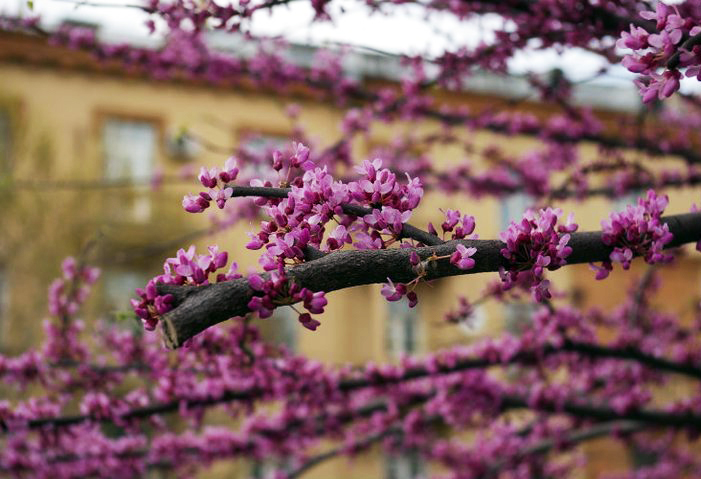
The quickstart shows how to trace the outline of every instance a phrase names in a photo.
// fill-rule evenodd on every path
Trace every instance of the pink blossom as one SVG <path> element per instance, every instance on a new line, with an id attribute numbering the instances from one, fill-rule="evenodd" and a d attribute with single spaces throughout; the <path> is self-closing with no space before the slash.
<path id="1" fill-rule="evenodd" d="M 477 249 L 473 247 L 466 247 L 459 243 L 456 247 L 456 251 L 452 254 L 450 258 L 450 262 L 455 265 L 459 268 L 465 270 L 473 268 L 475 264 L 475 260 L 470 257 L 476 253 Z"/>

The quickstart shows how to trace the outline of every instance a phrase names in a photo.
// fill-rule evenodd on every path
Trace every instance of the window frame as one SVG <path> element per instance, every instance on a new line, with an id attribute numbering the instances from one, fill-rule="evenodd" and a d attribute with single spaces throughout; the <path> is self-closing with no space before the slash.
<path id="1" fill-rule="evenodd" d="M 145 114 L 106 109 L 98 109 L 95 113 L 95 129 L 94 133 L 97 140 L 99 154 L 101 159 L 99 175 L 101 179 L 107 179 L 107 168 L 106 155 L 104 141 L 104 134 L 105 128 L 109 120 L 118 120 L 126 122 L 134 122 L 151 123 L 154 127 L 155 137 L 154 160 L 153 166 L 155 170 L 158 165 L 162 164 L 167 155 L 164 155 L 165 134 L 164 121 L 162 116 L 151 114 Z"/>
<path id="2" fill-rule="evenodd" d="M 132 177 L 128 179 L 135 180 L 134 186 L 149 186 L 145 183 L 141 185 L 140 181 L 150 181 L 152 177 L 165 162 L 166 155 L 164 153 L 165 135 L 164 120 L 160 115 L 137 113 L 108 109 L 96 109 L 94 116 L 94 135 L 97 147 L 97 154 L 100 160 L 98 174 L 99 180 L 107 182 L 116 180 L 120 181 L 126 178 L 109 178 L 107 155 L 105 140 L 105 128 L 110 120 L 138 123 L 148 123 L 152 125 L 154 133 L 154 148 L 151 169 L 151 177 L 147 178 Z M 115 219 L 120 222 L 135 223 L 145 223 L 151 221 L 154 214 L 152 202 L 150 196 L 150 189 L 142 192 L 135 192 L 134 203 L 131 211 Z M 136 205 L 138 200 L 148 200 L 149 210 L 144 216 L 136 212 L 138 208 Z"/>
<path id="3" fill-rule="evenodd" d="M 15 172 L 15 168 L 18 163 L 17 159 L 21 148 L 25 115 L 25 105 L 21 100 L 10 98 L 0 97 L 0 111 L 6 111 L 8 119 L 10 144 L 9 153 L 9 161 L 4 165 L 5 161 L 0 157 L 0 180 L 4 177 L 12 178 Z"/>
<path id="4" fill-rule="evenodd" d="M 413 355 L 420 354 L 424 351 L 425 341 L 423 324 L 419 308 L 420 304 L 413 308 L 409 308 L 406 298 L 402 298 L 401 300 L 392 302 L 386 302 L 385 309 L 384 336 L 384 349 L 386 354 L 392 358 L 399 358 L 405 355 Z M 407 333 L 410 327 L 413 334 L 411 340 L 412 350 L 408 350 L 404 347 L 409 343 Z M 410 318 L 411 325 L 406 324 L 407 318 Z M 401 314 L 401 318 L 397 317 Z"/>

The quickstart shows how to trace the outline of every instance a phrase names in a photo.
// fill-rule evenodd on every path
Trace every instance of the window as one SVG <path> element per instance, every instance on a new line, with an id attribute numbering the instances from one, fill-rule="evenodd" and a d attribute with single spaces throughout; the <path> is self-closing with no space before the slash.
<path id="1" fill-rule="evenodd" d="M 385 479 L 417 479 L 425 477 L 424 464 L 419 455 L 414 452 L 407 452 L 397 455 L 392 455 L 386 456 L 385 469 Z"/>
<path id="2" fill-rule="evenodd" d="M 260 460 L 254 460 L 251 464 L 250 472 L 249 474 L 252 479 L 265 479 L 275 477 L 275 471 L 290 470 L 292 466 L 288 458 L 267 458 Z"/>
<path id="3" fill-rule="evenodd" d="M 521 193 L 516 193 L 502 199 L 500 206 L 501 211 L 500 220 L 500 231 L 505 231 L 512 221 L 516 221 L 521 218 L 530 205 L 531 199 L 528 195 Z"/>
<path id="4" fill-rule="evenodd" d="M 409 308 L 408 303 L 404 300 L 387 303 L 388 313 L 388 317 L 386 325 L 386 350 L 391 356 L 396 357 L 417 353 L 420 349 L 420 321 L 417 307 Z"/>
<path id="5" fill-rule="evenodd" d="M 612 202 L 612 207 L 613 211 L 620 212 L 625 211 L 628 205 L 636 205 L 639 197 L 643 196 L 643 192 L 639 190 L 634 190 L 614 199 Z"/>
<path id="6" fill-rule="evenodd" d="M 276 150 L 285 151 L 291 149 L 291 141 L 289 137 L 283 135 L 273 134 L 252 133 L 245 134 L 240 142 L 238 156 L 241 161 L 241 171 L 242 177 L 251 178 L 273 177 L 274 171 L 272 168 L 272 153 Z"/>
<path id="7" fill-rule="evenodd" d="M 531 324 L 533 316 L 538 308 L 537 304 L 518 301 L 505 303 L 505 330 L 515 336 L 521 336 L 526 328 Z"/>
<path id="8" fill-rule="evenodd" d="M 279 307 L 274 310 L 273 315 L 269 318 L 260 322 L 259 327 L 264 339 L 273 344 L 283 345 L 291 352 L 296 352 L 298 343 L 298 333 L 302 327 L 298 320 L 298 316 L 292 308 L 288 307 Z"/>
<path id="9" fill-rule="evenodd" d="M 105 179 L 117 181 L 146 182 L 152 178 L 155 160 L 157 141 L 156 129 L 153 122 L 110 118 L 105 121 L 103 128 L 103 137 L 105 172 Z M 118 210 L 122 214 L 121 219 L 143 222 L 149 220 L 151 213 L 151 205 L 148 191 L 135 192 L 133 197 L 126 199 L 122 198 Z"/>
<path id="10" fill-rule="evenodd" d="M 0 178 L 1 178 L 10 174 L 12 164 L 13 144 L 11 116 L 9 111 L 5 108 L 0 108 Z"/>
<path id="11" fill-rule="evenodd" d="M 459 326 L 462 332 L 468 336 L 480 336 L 484 334 L 488 323 L 488 318 L 486 310 L 483 306 L 479 305 L 474 307 L 473 311 L 467 319 L 460 321 Z"/>
<path id="12" fill-rule="evenodd" d="M 9 311 L 9 302 L 10 298 L 9 291 L 9 284 L 6 271 L 1 265 L 0 268 L 0 343 L 3 338 L 3 334 L 4 326 L 7 321 L 7 315 Z"/>
<path id="13" fill-rule="evenodd" d="M 131 311 L 129 300 L 135 297 L 135 290 L 138 288 L 143 288 L 149 279 L 148 275 L 141 271 L 112 269 L 105 269 L 102 274 L 103 298 L 104 304 L 108 311 Z"/>
<path id="14" fill-rule="evenodd" d="M 533 315 L 538 307 L 530 303 L 517 301 L 504 304 L 504 322 L 506 331 L 516 336 L 520 336 L 525 328 L 531 323 Z M 518 221 L 523 215 L 528 208 L 531 202 L 531 197 L 522 193 L 517 193 L 504 198 L 501 202 L 501 227 L 500 231 L 505 231 L 512 221 Z"/>

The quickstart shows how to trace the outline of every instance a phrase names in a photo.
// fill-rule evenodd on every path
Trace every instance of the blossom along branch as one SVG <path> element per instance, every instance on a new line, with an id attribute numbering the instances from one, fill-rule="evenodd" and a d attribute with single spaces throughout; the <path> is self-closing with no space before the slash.
<path id="1" fill-rule="evenodd" d="M 516 453 L 514 457 L 500 460 L 488 466 L 488 472 L 481 477 L 488 479 L 497 476 L 499 472 L 508 466 L 509 462 L 513 462 L 517 458 L 526 458 L 547 453 L 557 449 L 568 449 L 580 443 L 612 435 L 627 435 L 650 428 L 649 424 L 626 421 L 612 421 L 581 428 L 556 439 L 546 439 L 527 447 Z M 403 430 L 397 427 L 387 429 L 382 432 L 361 439 L 350 445 L 341 445 L 313 456 L 297 467 L 286 473 L 286 479 L 295 479 L 310 469 L 326 461 L 350 452 L 356 453 L 387 437 L 401 437 Z"/>
<path id="2" fill-rule="evenodd" d="M 532 409 L 567 414 L 578 418 L 601 421 L 622 420 L 630 420 L 667 428 L 701 428 L 701 416 L 689 412 L 677 413 L 660 410 L 637 410 L 619 411 L 604 405 L 581 404 L 577 402 L 543 400 L 534 405 L 527 397 L 515 395 L 506 395 L 499 398 L 501 409 Z M 256 390 L 238 393 L 227 392 L 219 398 L 195 401 L 179 401 L 175 403 L 161 404 L 132 410 L 113 419 L 82 415 L 30 420 L 25 424 L 16 424 L 11 430 L 3 420 L 1 430 L 6 433 L 10 431 L 20 431 L 28 429 L 39 429 L 48 431 L 87 422 L 111 423 L 124 424 L 136 419 L 142 419 L 161 414 L 178 411 L 179 408 L 200 408 L 233 401 L 246 401 L 262 397 L 261 392 Z M 368 409 L 373 412 L 385 409 L 385 405 L 379 403 Z M 363 387 L 373 387 L 369 383 Z M 422 400 L 429 399 L 426 395 Z"/>
<path id="3" fill-rule="evenodd" d="M 291 190 L 290 188 L 259 187 L 255 186 L 247 186 L 227 185 L 227 188 L 231 188 L 231 197 L 250 197 L 281 198 L 287 198 Z M 401 224 L 401 230 L 398 235 L 399 239 L 406 238 L 415 240 L 426 245 L 434 246 L 446 243 L 436 235 L 431 234 L 407 223 Z M 344 213 L 358 217 L 362 217 L 373 213 L 373 209 L 354 204 L 342 204 L 341 207 Z"/>
<path id="4" fill-rule="evenodd" d="M 114 422 L 124 425 L 137 419 L 142 419 L 169 412 L 194 411 L 227 400 L 249 404 L 268 397 L 275 391 L 286 390 L 293 398 L 293 403 L 307 396 L 314 403 L 318 402 L 320 390 L 340 391 L 344 396 L 329 398 L 333 403 L 349 393 L 366 389 L 373 392 L 367 398 L 388 394 L 395 401 L 406 406 L 432 400 L 433 394 L 416 393 L 411 384 L 420 379 L 433 381 L 436 376 L 436 387 L 453 384 L 452 375 L 496 365 L 519 364 L 525 367 L 566 351 L 581 349 L 581 345 L 574 341 L 561 343 L 558 347 L 547 346 L 543 349 L 522 350 L 506 341 L 502 345 L 492 344 L 472 353 L 473 357 L 463 357 L 440 354 L 420 365 L 403 368 L 377 369 L 352 373 L 361 377 L 344 379 L 337 383 L 332 378 L 316 379 L 308 364 L 292 361 L 286 365 L 287 358 L 280 359 L 259 357 L 252 364 L 258 369 L 270 360 L 279 367 L 289 368 L 289 373 L 277 379 L 273 378 L 262 390 L 250 389 L 237 395 L 215 389 L 209 391 L 204 395 L 184 396 L 168 404 L 159 404 L 128 410 L 98 408 L 96 413 L 70 417 L 29 421 L 7 415 L 7 411 L 2 411 L 4 423 L 11 428 L 11 437 L 23 438 L 27 431 L 36 428 L 41 431 L 51 430 L 53 435 L 60 435 L 63 429 L 72 438 L 79 432 L 66 426 L 76 427 L 81 422 Z M 470 393 L 471 401 L 479 403 L 480 395 L 488 394 L 490 404 L 500 404 L 499 411 L 525 407 L 537 410 L 563 412 L 585 418 L 636 417 L 648 425 L 677 428 L 688 419 L 693 426 L 699 419 L 685 413 L 690 408 L 682 406 L 669 417 L 663 412 L 638 408 L 614 402 L 612 407 L 595 407 L 572 400 L 554 399 L 548 394 L 541 394 L 536 390 L 529 393 L 504 391 L 495 398 L 478 380 Z M 145 467 L 170 467 L 169 457 L 178 450 L 187 459 L 189 450 L 200 451 L 199 456 L 211 459 L 253 454 L 260 450 L 253 436 L 244 437 L 206 429 L 201 438 L 159 436 L 153 442 L 154 453 L 143 456 L 143 444 L 137 441 L 133 450 L 125 444 L 110 446 L 95 444 L 92 451 L 105 447 L 105 456 L 117 462 L 122 456 L 126 462 L 136 460 Z M 679 367 L 642 352 L 632 353 L 624 351 L 609 356 L 643 358 L 642 363 L 660 369 L 684 373 L 684 364 Z M 394 408 L 381 401 L 369 404 L 349 414 L 341 413 L 344 422 L 382 412 L 389 413 Z M 284 436 L 289 436 L 291 427 L 302 427 L 306 418 L 295 416 L 281 428 L 270 429 L 266 424 L 255 429 L 269 438 L 264 444 L 277 440 L 276 431 L 285 431 Z M 192 344 L 193 354 L 206 354 L 219 350 L 227 351 L 226 344 L 209 343 L 209 339 L 201 345 Z M 61 474 L 69 474 L 65 471 L 82 470 L 99 460 L 88 456 L 77 458 L 65 458 L 76 463 L 76 469 L 61 469 Z M 19 462 L 10 462 L 12 471 L 40 470 L 41 464 L 34 462 Z M 606 348 L 590 348 L 587 354 L 592 353 L 596 357 L 607 357 Z M 315 431 L 326 431 L 329 425 L 322 421 L 313 420 Z M 462 375 L 454 378 L 457 385 L 473 381 L 469 376 Z M 397 388 L 404 384 L 410 387 L 406 393 L 396 396 Z M 698 366 L 688 365 L 693 377 L 699 377 Z M 54 470 L 61 464 L 51 462 L 49 466 Z M 546 339 L 547 335 L 536 333 L 536 337 Z M 225 358 L 220 358 L 207 364 L 216 364 Z M 528 345 L 530 340 L 524 337 L 523 346 Z M 215 449 L 210 448 L 212 443 L 219 444 Z M 583 364 L 579 359 L 572 366 Z M 250 345 L 257 351 L 258 345 Z M 672 426 L 665 423 L 668 418 Z M 447 381 L 440 380 L 443 375 Z"/>
<path id="5" fill-rule="evenodd" d="M 701 31 L 692 36 L 682 43 L 678 51 L 673 54 L 666 62 L 666 69 L 672 70 L 679 66 L 684 50 L 690 51 L 696 46 L 701 44 Z"/>
<path id="6" fill-rule="evenodd" d="M 294 418 L 285 423 L 280 423 L 263 427 L 257 429 L 255 435 L 260 437 L 264 441 L 272 441 L 288 435 L 291 431 L 312 426 L 313 431 L 320 436 L 327 432 L 327 422 L 333 422 L 337 425 L 343 425 L 389 410 L 386 401 L 375 401 L 356 409 L 338 413 L 332 417 L 325 413 L 306 420 Z M 149 449 L 133 449 L 116 452 L 109 450 L 84 454 L 65 454 L 48 459 L 50 464 L 57 465 L 61 463 L 91 460 L 103 460 L 109 458 L 114 454 L 118 459 L 139 459 L 146 460 L 146 468 L 173 468 L 175 464 L 168 461 L 154 461 Z M 223 458 L 239 456 L 254 455 L 257 449 L 257 438 L 253 437 L 247 442 L 237 444 L 235 448 L 226 447 L 219 453 L 214 455 Z M 432 393 L 414 394 L 404 406 L 417 406 L 434 396 Z M 197 447 L 188 448 L 187 442 L 183 441 L 183 447 L 179 449 L 179 454 L 192 455 L 194 459 L 203 452 L 201 448 Z M 384 437 L 389 434 L 393 434 L 394 430 L 390 429 L 387 433 L 381 433 L 377 436 Z M 205 431 L 201 438 L 206 439 L 210 436 L 216 436 Z"/>
<path id="7" fill-rule="evenodd" d="M 431 244 L 445 244 L 431 223 L 428 234 L 406 224 L 423 195 L 421 182 L 407 174 L 407 184 L 400 184 L 393 172 L 382 168 L 382 160 L 366 161 L 355 170 L 363 176 L 358 180 L 347 183 L 335 181 L 325 168 L 315 168 L 308 148 L 296 142 L 287 159 L 278 150 L 273 153 L 273 169 L 280 175 L 286 170 L 282 185 L 293 184 L 290 189 L 264 190 L 273 184 L 269 181 L 253 180 L 254 187 L 262 190 L 236 189 L 238 195 L 266 195 L 255 200 L 272 220 L 261 223 L 261 232 L 252 235 L 247 247 L 254 249 L 266 248 L 259 261 L 266 271 L 276 270 L 264 278 L 258 275 L 249 276 L 249 286 L 257 292 L 248 298 L 247 307 L 263 318 L 269 317 L 276 307 L 302 301 L 309 313 L 300 313 L 299 320 L 308 329 L 315 330 L 320 324 L 310 313 L 322 313 L 327 302 L 323 290 L 313 290 L 287 276 L 285 266 L 320 258 L 315 248 L 337 251 L 345 244 L 352 244 L 359 249 L 384 249 L 398 241 L 403 249 L 407 250 L 425 244 L 401 241 L 408 235 Z M 558 224 L 562 211 L 546 207 L 538 212 L 528 211 L 520 223 L 513 223 L 500 236 L 505 243 L 499 253 L 508 261 L 498 268 L 506 290 L 518 286 L 529 287 L 538 301 L 550 298 L 549 283 L 544 277 L 545 269 L 554 270 L 566 264 L 573 248 L 567 243 L 578 228 L 571 214 L 566 224 Z M 612 262 L 620 262 L 626 270 L 633 256 L 642 254 L 648 263 L 670 260 L 660 252 L 673 236 L 668 226 L 659 220 L 669 200 L 651 190 L 637 204 L 603 222 L 602 242 L 614 249 L 598 269 L 597 279 L 603 279 L 612 268 Z M 163 315 L 173 309 L 175 297 L 170 293 L 159 293 L 156 283 L 209 285 L 209 275 L 226 264 L 228 255 L 211 246 L 209 255 L 196 255 L 193 247 L 165 261 L 164 274 L 151 280 L 145 289 L 136 290 L 141 299 L 132 300 L 133 307 L 147 329 L 154 329 Z M 419 299 L 413 290 L 420 281 L 429 279 L 428 270 L 444 259 L 461 270 L 474 269 L 476 247 L 458 243 L 447 255 L 436 250 L 424 258 L 413 250 L 408 258 L 414 278 L 395 285 L 389 273 L 381 293 L 390 301 L 397 301 L 406 295 L 412 308 Z M 239 171 L 235 157 L 227 159 L 224 170 L 202 168 L 199 177 L 200 183 L 209 190 L 183 198 L 183 207 L 190 213 L 202 213 L 213 201 L 221 210 L 233 196 L 236 187 L 228 183 L 238 176 Z M 451 234 L 453 240 L 463 240 L 475 230 L 474 217 L 447 209 L 441 228 L 444 235 Z M 216 275 L 217 283 L 241 278 L 233 262 L 228 273 Z M 327 225 L 333 221 L 338 224 L 324 241 Z"/>
<path id="8" fill-rule="evenodd" d="M 381 388 L 404 382 L 441 375 L 447 375 L 467 370 L 514 364 L 528 364 L 536 362 L 549 355 L 571 352 L 594 358 L 634 361 L 651 368 L 675 373 L 701 380 L 701 365 L 674 362 L 645 353 L 632 347 L 622 348 L 615 348 L 569 340 L 565 340 L 559 347 L 546 346 L 539 350 L 530 351 L 526 350 L 504 357 L 485 352 L 485 357 L 473 357 L 460 359 L 452 363 L 410 367 L 398 375 L 393 373 L 385 375 L 378 371 L 373 372 L 367 377 L 341 379 L 336 388 L 343 394 L 366 388 Z M 30 429 L 62 428 L 86 422 L 101 422 L 122 424 L 156 415 L 176 412 L 183 409 L 195 409 L 223 403 L 252 401 L 266 397 L 270 393 L 262 389 L 251 389 L 238 391 L 224 391 L 220 396 L 190 400 L 184 399 L 136 408 L 120 413 L 114 417 L 91 416 L 87 414 L 71 416 L 36 419 L 27 421 L 0 419 L 0 430 L 7 432 L 20 431 Z M 571 411 L 563 410 L 576 415 L 579 410 L 582 416 L 601 420 L 616 419 L 616 413 L 604 408 L 580 406 L 572 403 Z M 625 418 L 657 423 L 661 423 L 664 413 L 642 411 L 642 416 L 630 416 Z M 504 404 L 510 407 L 527 407 L 523 398 L 514 397 L 507 400 Z M 689 416 L 690 426 L 701 424 L 701 418 Z M 136 370 L 148 371 L 146 367 L 140 365 Z M 111 372 L 119 371 L 118 367 L 104 370 Z M 671 416 L 676 426 L 680 426 L 680 422 Z"/>
<path id="9" fill-rule="evenodd" d="M 647 104 L 657 99 L 661 100 L 670 96 L 680 88 L 680 80 L 683 74 L 677 69 L 686 68 L 685 76 L 700 79 L 701 71 L 700 64 L 701 56 L 701 26 L 696 18 L 690 12 L 658 2 L 654 11 L 644 11 L 640 13 L 643 18 L 656 21 L 657 33 L 651 33 L 639 27 L 630 26 L 630 33 L 624 31 L 617 45 L 621 48 L 632 49 L 633 53 L 625 56 L 622 63 L 632 72 L 642 74 L 642 79 L 637 82 L 644 100 Z M 661 75 L 657 73 L 658 68 L 664 70 Z"/>
<path id="10" fill-rule="evenodd" d="M 526 447 L 517 454 L 521 457 L 529 457 L 537 455 L 545 454 L 555 449 L 566 449 L 583 442 L 609 436 L 613 434 L 620 435 L 631 434 L 651 427 L 649 424 L 641 423 L 630 421 L 613 421 L 602 423 L 572 431 L 564 436 L 556 439 L 545 439 L 533 445 Z M 509 460 L 501 460 L 495 464 L 491 465 L 488 472 L 483 476 L 486 479 L 494 478 L 498 477 L 498 473 L 508 465 Z"/>
<path id="11" fill-rule="evenodd" d="M 409 260 L 412 252 L 417 253 L 422 261 L 434 255 L 443 256 L 454 254 L 458 245 L 478 249 L 474 256 L 475 264 L 472 269 L 463 270 L 449 263 L 435 263 L 427 270 L 425 279 L 430 280 L 449 276 L 487 272 L 497 272 L 501 268 L 508 268 L 509 264 L 501 253 L 505 243 L 497 240 L 453 240 L 439 246 L 378 250 L 338 251 L 316 260 L 289 268 L 287 272 L 292 281 L 310 290 L 328 292 L 359 285 L 383 283 L 389 278 L 396 282 L 410 282 L 417 276 Z M 209 327 L 235 316 L 241 316 L 250 312 L 248 304 L 254 294 L 247 279 L 240 279 L 204 286 L 182 286 L 162 284 L 156 285 L 160 294 L 169 294 L 173 296 L 173 309 L 162 317 L 164 325 L 163 333 L 167 345 L 174 348 L 179 347 L 190 338 Z M 577 264 L 607 261 L 613 249 L 602 241 L 600 232 L 572 233 L 569 244 L 573 251 L 567 259 L 567 264 Z M 673 247 L 701 240 L 701 213 L 688 213 L 661 218 L 674 237 L 666 246 Z"/>
<path id="12" fill-rule="evenodd" d="M 600 424 L 574 431 L 558 439 L 545 439 L 529 446 L 525 446 L 508 460 L 502 459 L 490 465 L 487 477 L 490 477 L 504 467 L 509 462 L 545 453 L 552 449 L 566 449 L 588 440 L 594 439 L 614 432 L 618 434 L 630 434 L 652 426 L 650 424 L 619 421 Z M 402 438 L 404 431 L 401 426 L 395 425 L 349 444 L 344 444 L 306 459 L 297 466 L 285 473 L 285 479 L 291 479 L 299 476 L 311 468 L 327 460 L 342 454 L 357 454 L 380 440 L 390 437 Z M 145 449 L 114 451 L 107 450 L 100 453 L 94 452 L 86 454 L 66 454 L 50 458 L 50 463 L 59 467 L 61 463 L 82 461 L 95 462 L 109 458 L 111 453 L 115 459 L 126 460 L 134 459 L 145 460 L 145 468 L 172 468 L 175 464 L 165 459 L 158 460 Z M 220 448 L 215 452 L 210 452 L 210 457 L 226 458 L 243 454 L 254 454 L 256 450 L 256 442 L 252 441 L 249 445 L 239 444 L 234 448 L 228 447 Z M 382 402 L 366 406 L 351 414 L 339 416 L 338 420 L 343 423 L 354 418 L 365 417 L 387 409 Z M 181 445 L 179 453 L 187 457 L 202 454 L 201 449 L 194 444 L 191 448 L 185 440 Z M 286 429 L 261 430 L 259 434 L 273 439 Z M 443 423 L 439 415 L 425 419 L 426 426 Z M 204 431 L 203 439 L 217 436 L 209 431 Z M 417 396 L 414 402 L 419 403 L 428 396 Z M 285 427 L 296 428 L 302 424 L 292 423 Z M 530 432 L 528 427 L 521 432 L 526 435 Z M 323 433 L 323 425 L 318 432 Z M 19 470 L 14 468 L 15 473 Z"/>

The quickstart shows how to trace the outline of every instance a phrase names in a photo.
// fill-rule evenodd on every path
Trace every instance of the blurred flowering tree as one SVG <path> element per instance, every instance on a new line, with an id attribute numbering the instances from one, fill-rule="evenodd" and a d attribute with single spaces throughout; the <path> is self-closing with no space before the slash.
<path id="1" fill-rule="evenodd" d="M 28 392 L 22 400 L 0 402 L 0 470 L 17 477 L 140 477 L 150 469 L 172 469 L 186 476 L 216 460 L 240 458 L 270 460 L 278 466 L 272 476 L 292 479 L 331 457 L 357 454 L 379 443 L 388 451 L 410 451 L 436 466 L 436 475 L 453 478 L 518 478 L 575 476 L 584 458 L 574 453 L 582 443 L 605 435 L 655 455 L 655 463 L 630 472 L 624 477 L 673 478 L 697 476 L 701 461 L 693 449 L 701 424 L 701 316 L 689 324 L 653 308 L 647 298 L 657 284 L 651 268 L 613 312 L 578 310 L 547 277 L 548 271 L 589 262 L 597 280 L 605 280 L 616 264 L 627 270 L 636 256 L 652 266 L 676 260 L 673 248 L 701 241 L 701 212 L 663 216 L 669 200 L 662 190 L 695 185 L 700 180 L 697 128 L 701 114 L 697 98 L 683 94 L 683 113 L 641 122 L 638 118 L 605 128 L 593 113 L 570 102 L 572 86 L 562 74 L 550 82 L 528 77 L 545 102 L 553 102 L 562 112 L 547 118 L 493 108 L 475 113 L 443 104 L 432 94 L 435 87 L 460 90 L 476 68 L 507 76 L 508 61 L 523 50 L 583 48 L 640 75 L 636 83 L 646 104 L 672 97 L 684 76 L 698 78 L 701 67 L 701 1 L 689 1 L 673 6 L 647 1 L 575 2 L 557 0 L 429 1 L 418 4 L 428 14 L 450 15 L 467 22 L 491 13 L 503 19 L 492 40 L 471 48 L 461 46 L 434 57 L 403 57 L 408 74 L 396 85 L 372 87 L 346 76 L 338 53 L 322 52 L 310 68 L 286 62 L 281 41 L 256 37 L 249 28 L 260 13 L 284 7 L 289 0 L 238 3 L 153 0 L 138 7 L 151 15 L 150 29 L 168 29 L 166 45 L 159 51 L 99 43 L 92 32 L 76 27 L 45 33 L 36 20 L 2 19 L 3 27 L 32 29 L 52 40 L 160 78 L 201 78 L 224 85 L 251 84 L 283 94 L 302 90 L 346 109 L 342 139 L 322 150 L 295 141 L 290 151 L 228 158 L 221 167 L 200 170 L 201 192 L 183 198 L 184 210 L 195 214 L 215 205 L 227 213 L 224 224 L 253 215 L 264 215 L 247 246 L 260 252 L 260 273 L 242 276 L 223 250 L 213 245 L 204 255 L 190 248 L 165 261 L 164 272 L 139 290 L 131 305 L 147 330 L 160 329 L 170 352 L 153 332 L 136 335 L 106 327 L 87 338 L 75 316 L 99 272 L 72 258 L 63 263 L 63 276 L 49 288 L 50 312 L 43 348 L 15 357 L 0 357 L 0 373 L 5 383 Z M 462 298 L 447 321 L 467 321 L 476 301 L 505 301 L 525 293 L 538 308 L 533 320 L 518 337 L 505 336 L 388 365 L 333 369 L 262 341 L 254 325 L 280 307 L 295 307 L 301 327 L 313 330 L 323 326 L 314 316 L 327 306 L 326 292 L 380 282 L 385 300 L 418 303 L 417 284 L 449 276 L 491 272 L 496 279 L 480 298 Z M 427 189 L 483 197 L 525 192 L 543 207 L 529 210 L 495 239 L 477 239 L 474 216 L 449 208 L 441 225 L 411 225 L 411 216 Z M 457 129 L 488 130 L 503 135 L 529 135 L 541 141 L 538 148 L 513 157 L 492 145 L 488 165 L 479 171 L 466 164 L 441 170 L 425 157 L 407 163 L 403 154 L 415 144 L 461 143 Z M 441 124 L 443 133 L 391 146 L 385 160 L 355 161 L 349 142 L 379 122 L 428 122 Z M 649 188 L 637 203 L 601 219 L 601 231 L 579 232 L 575 219 L 555 207 L 557 200 L 602 195 L 616 196 Z M 208 48 L 204 34 L 213 28 L 242 33 L 259 51 L 249 58 L 232 57 Z M 682 376 L 690 385 L 684 398 L 661 398 L 655 393 Z M 232 427 L 202 426 L 206 412 L 217 409 L 233 417 Z M 315 22 L 333 21 L 337 13 L 331 1 L 315 1 Z M 272 164 L 268 177 L 244 177 L 245 165 L 256 162 Z M 374 13 L 390 15 L 400 2 L 367 2 Z M 599 145 L 597 160 L 581 157 L 577 146 L 584 142 Z M 673 169 L 649 166 L 663 154 L 678 165 Z M 188 421 L 186 432 L 169 418 L 174 414 Z M 630 161 L 624 153 L 633 150 L 646 161 Z M 241 202 L 241 197 L 254 197 L 257 209 Z"/>

